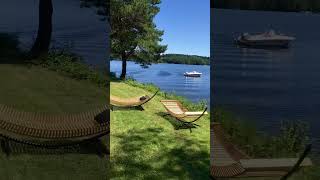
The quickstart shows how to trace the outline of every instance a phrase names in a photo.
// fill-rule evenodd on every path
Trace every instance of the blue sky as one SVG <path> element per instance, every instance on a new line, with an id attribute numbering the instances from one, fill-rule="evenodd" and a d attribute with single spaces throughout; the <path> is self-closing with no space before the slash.
<path id="1" fill-rule="evenodd" d="M 163 0 L 159 7 L 161 8 L 159 13 L 156 17 L 154 21 L 159 29 L 164 30 L 165 32 L 162 38 L 163 38 L 162 44 L 167 44 L 168 46 L 166 53 L 173 53 L 194 55 L 209 56 L 210 54 L 210 0 Z"/>

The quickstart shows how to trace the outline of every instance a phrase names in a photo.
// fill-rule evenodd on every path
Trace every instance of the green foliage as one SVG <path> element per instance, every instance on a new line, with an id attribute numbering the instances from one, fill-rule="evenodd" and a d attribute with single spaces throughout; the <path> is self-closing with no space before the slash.
<path id="1" fill-rule="evenodd" d="M 18 41 L 16 36 L 7 34 L 0 33 L 0 48 L 1 52 L 5 52 L 3 51 L 5 48 L 10 49 L 17 49 L 18 45 Z"/>
<path id="2" fill-rule="evenodd" d="M 80 7 L 83 8 L 95 8 L 97 14 L 101 16 L 102 16 L 102 20 L 110 19 L 109 18 L 110 0 L 80 0 Z"/>
<path id="3" fill-rule="evenodd" d="M 295 12 L 306 11 L 319 12 L 320 10 L 320 1 L 316 0 L 263 0 L 215 0 L 217 1 L 212 1 L 214 2 L 213 7 L 218 8 L 234 9 L 253 10 L 262 10 L 281 11 L 291 11 Z"/>
<path id="4" fill-rule="evenodd" d="M 47 56 L 41 57 L 35 60 L 33 60 L 33 62 L 46 68 L 50 70 L 58 72 L 63 74 L 69 77 L 79 80 L 87 80 L 97 84 L 98 85 L 102 87 L 105 87 L 108 79 L 106 74 L 91 67 L 90 67 L 82 62 L 81 58 L 73 54 L 64 52 L 62 51 L 52 51 L 54 52 L 50 52 Z"/>
<path id="5" fill-rule="evenodd" d="M 81 7 L 93 7 L 97 9 L 97 14 L 101 15 L 107 18 L 111 28 L 110 39 L 111 37 L 111 56 L 114 58 L 120 59 L 125 62 L 129 59 L 133 59 L 137 62 L 146 67 L 153 62 L 160 62 L 161 54 L 166 51 L 167 47 L 158 43 L 162 41 L 161 37 L 164 32 L 160 30 L 158 30 L 153 20 L 156 15 L 160 10 L 158 6 L 161 2 L 161 0 L 112 0 L 108 1 L 104 0 L 81 0 Z M 121 78 L 125 79 L 126 71 L 124 68 Z"/>
<path id="6" fill-rule="evenodd" d="M 175 54 L 166 54 L 161 57 L 161 61 L 159 61 L 165 63 L 180 64 L 184 64 L 201 65 L 209 65 L 210 63 L 209 57 L 199 56 L 195 55 L 191 55 Z"/>
<path id="7" fill-rule="evenodd" d="M 282 121 L 282 124 L 280 129 L 280 133 L 279 137 L 273 139 L 273 143 L 276 145 L 275 149 L 280 150 L 279 154 L 288 154 L 290 153 L 292 154 L 303 151 L 304 146 L 308 141 L 307 130 L 309 129 L 306 123 L 301 121 Z"/>
<path id="8" fill-rule="evenodd" d="M 156 15 L 161 9 L 157 6 L 162 2 L 159 0 L 111 0 L 110 13 L 111 32 L 110 36 L 111 40 L 111 52 L 112 56 L 121 59 L 122 61 L 126 61 L 130 58 L 143 65 L 148 65 L 152 63 L 160 60 L 160 54 L 164 52 L 167 47 L 159 44 L 162 39 L 163 31 L 157 29 L 155 24 L 153 20 Z M 121 74 L 122 78 L 125 77 L 125 74 Z"/>
<path id="9" fill-rule="evenodd" d="M 292 121 L 283 121 L 280 130 L 280 134 L 271 136 L 270 135 L 264 134 L 258 132 L 255 125 L 246 120 L 240 118 L 234 114 L 221 108 L 214 107 L 213 121 L 221 123 L 226 132 L 230 137 L 231 141 L 236 144 L 249 155 L 255 157 L 263 158 L 274 157 L 296 157 L 297 153 L 301 153 L 304 147 L 308 140 L 307 134 L 308 128 L 305 123 L 297 121 L 296 122 Z"/>
<path id="10" fill-rule="evenodd" d="M 12 61 L 13 59 L 11 58 L 17 58 L 21 53 L 18 47 L 19 43 L 17 36 L 8 34 L 0 33 L 0 62 L 4 61 L 8 61 L 8 60 Z"/>

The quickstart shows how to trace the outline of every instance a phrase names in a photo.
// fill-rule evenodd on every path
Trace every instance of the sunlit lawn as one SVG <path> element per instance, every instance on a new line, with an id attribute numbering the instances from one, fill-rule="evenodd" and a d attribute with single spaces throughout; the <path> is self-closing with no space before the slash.
<path id="1" fill-rule="evenodd" d="M 210 157 L 209 149 L 210 145 L 209 114 L 202 118 L 196 123 L 201 126 L 192 130 L 192 134 L 188 129 L 183 129 L 175 130 L 177 123 L 175 119 L 171 118 L 163 118 L 162 116 L 165 111 L 160 102 L 161 97 L 157 96 L 152 100 L 144 105 L 145 111 L 123 109 L 119 109 L 111 112 L 111 132 L 110 136 L 111 146 L 110 154 L 112 167 L 111 168 L 111 176 L 117 179 L 202 179 L 208 179 L 209 175 Z M 124 83 L 118 82 L 111 82 L 111 94 L 121 97 L 133 97 L 152 93 L 139 88 L 130 86 Z"/>

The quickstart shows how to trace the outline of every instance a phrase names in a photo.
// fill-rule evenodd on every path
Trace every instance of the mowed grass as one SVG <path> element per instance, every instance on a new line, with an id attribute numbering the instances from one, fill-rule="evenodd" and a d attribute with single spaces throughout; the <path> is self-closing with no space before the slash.
<path id="1" fill-rule="evenodd" d="M 210 121 L 209 115 L 202 117 L 197 123 L 200 127 L 192 129 L 192 133 L 187 129 L 180 129 L 176 130 L 175 128 L 178 123 L 175 119 L 162 117 L 165 110 L 160 101 L 163 97 L 157 96 L 148 103 L 144 105 L 144 111 L 128 109 L 119 109 L 111 112 L 110 156 L 111 164 L 111 176 L 115 179 L 209 179 L 210 155 Z M 111 94 L 121 97 L 133 97 L 147 94 L 151 96 L 152 92 L 148 92 L 141 88 L 133 87 L 121 82 L 111 82 Z"/>
<path id="2" fill-rule="evenodd" d="M 73 113 L 86 111 L 100 107 L 106 103 L 107 95 L 106 90 L 98 87 L 92 83 L 85 81 L 80 81 L 69 78 L 52 71 L 36 66 L 20 65 L 4 64 L 0 64 L 0 82 L 1 86 L 0 91 L 0 103 L 22 110 L 38 112 L 57 113 Z"/>
<path id="3" fill-rule="evenodd" d="M 91 83 L 86 81 L 80 81 L 71 79 L 54 72 L 35 66 L 30 66 L 15 64 L 0 64 L 0 103 L 25 111 L 41 112 L 58 114 L 61 113 L 74 113 L 92 110 L 106 103 L 105 99 L 107 98 L 106 90 L 102 89 Z M 73 147 L 76 149 L 65 151 L 52 149 L 37 154 L 38 148 L 28 149 L 18 148 L 18 151 L 7 156 L 0 149 L 0 179 L 8 179 L 12 180 L 29 179 L 35 180 L 50 179 L 54 180 L 59 179 L 73 180 L 74 179 L 81 179 L 85 180 L 89 179 L 106 180 L 108 175 L 108 161 L 106 156 L 99 156 L 94 149 L 90 151 L 84 150 L 78 147 Z M 103 136 L 103 143 L 106 144 L 106 138 Z"/>

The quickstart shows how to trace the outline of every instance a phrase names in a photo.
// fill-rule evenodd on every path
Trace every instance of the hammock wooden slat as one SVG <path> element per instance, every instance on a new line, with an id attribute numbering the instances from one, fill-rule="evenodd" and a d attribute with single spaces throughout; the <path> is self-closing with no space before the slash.
<path id="1" fill-rule="evenodd" d="M 110 95 L 110 105 L 116 107 L 128 108 L 135 107 L 143 107 L 141 106 L 148 102 L 155 97 L 158 92 L 157 90 L 150 98 L 148 95 L 136 97 L 130 98 L 121 98 L 116 96 Z"/>
<path id="2" fill-rule="evenodd" d="M 84 113 L 76 114 L 68 114 L 54 115 L 42 113 L 27 112 L 19 111 L 4 105 L 0 105 L 0 134 L 5 137 L 19 141 L 29 143 L 49 145 L 50 144 L 60 144 L 80 141 L 105 135 L 109 132 L 109 116 L 107 113 L 107 106 L 104 106 L 95 110 Z"/>
<path id="3" fill-rule="evenodd" d="M 191 112 L 189 111 L 184 107 L 182 105 L 179 101 L 175 100 L 161 100 L 161 102 L 164 106 L 168 113 L 169 114 L 178 120 L 184 123 L 193 123 L 200 119 L 203 115 L 208 114 L 207 112 L 207 108 L 203 109 L 205 110 L 201 112 Z M 192 118 L 191 120 L 189 119 Z"/>

